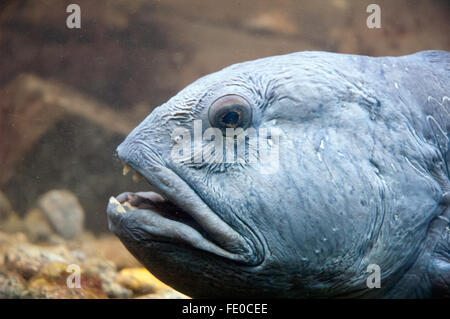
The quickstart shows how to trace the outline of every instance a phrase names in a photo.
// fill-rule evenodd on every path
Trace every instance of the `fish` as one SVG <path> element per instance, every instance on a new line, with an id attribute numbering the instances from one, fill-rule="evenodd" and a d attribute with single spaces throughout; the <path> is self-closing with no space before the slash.
<path id="1" fill-rule="evenodd" d="M 305 51 L 238 63 L 200 78 L 155 109 L 134 129 L 116 149 L 117 155 L 124 164 L 124 174 L 132 171 L 147 182 L 148 189 L 136 193 L 126 192 L 110 198 L 107 209 L 108 227 L 144 266 L 161 280 L 181 292 L 194 298 L 423 298 L 450 297 L 450 185 L 449 181 L 450 77 L 450 53 L 445 51 L 425 51 L 398 57 L 375 57 L 327 52 Z"/>

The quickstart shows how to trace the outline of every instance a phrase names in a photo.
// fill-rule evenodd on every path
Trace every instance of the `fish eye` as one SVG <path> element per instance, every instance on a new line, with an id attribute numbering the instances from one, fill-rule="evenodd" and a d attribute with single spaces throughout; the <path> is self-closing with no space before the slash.
<path id="1" fill-rule="evenodd" d="M 245 129 L 250 126 L 252 118 L 252 109 L 250 105 L 243 97 L 236 95 L 226 95 L 216 100 L 209 108 L 208 115 L 211 126 L 221 129 L 225 135 L 226 128 L 240 128 Z"/>

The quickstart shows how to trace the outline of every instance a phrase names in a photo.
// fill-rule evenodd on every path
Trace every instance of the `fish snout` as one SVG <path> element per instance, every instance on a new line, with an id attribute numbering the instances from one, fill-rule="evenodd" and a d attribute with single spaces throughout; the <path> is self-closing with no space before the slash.
<path id="1" fill-rule="evenodd" d="M 150 147 L 144 142 L 132 136 L 128 136 L 116 149 L 116 153 L 119 159 L 125 164 L 138 171 L 141 168 L 148 166 L 149 163 L 145 163 L 149 156 L 148 154 L 152 151 Z"/>

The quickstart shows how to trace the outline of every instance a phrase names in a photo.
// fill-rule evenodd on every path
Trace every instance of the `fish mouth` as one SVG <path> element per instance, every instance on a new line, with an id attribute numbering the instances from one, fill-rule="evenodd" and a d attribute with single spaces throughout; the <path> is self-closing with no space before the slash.
<path id="1" fill-rule="evenodd" d="M 128 163 L 124 163 L 124 175 L 134 170 L 133 180 L 144 178 L 148 183 L 153 191 L 132 193 L 126 192 L 109 199 L 107 213 L 110 230 L 120 238 L 137 241 L 141 244 L 162 242 L 177 245 L 181 245 L 200 250 L 234 261 L 246 264 L 255 264 L 255 250 L 251 241 L 232 228 L 216 214 L 207 205 L 187 183 L 171 170 L 165 167 L 154 167 L 151 172 L 145 171 Z"/>

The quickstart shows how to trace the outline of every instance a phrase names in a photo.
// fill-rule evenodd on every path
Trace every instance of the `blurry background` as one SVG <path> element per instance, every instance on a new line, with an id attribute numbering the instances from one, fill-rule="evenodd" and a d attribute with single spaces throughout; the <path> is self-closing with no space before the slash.
<path id="1" fill-rule="evenodd" d="M 87 230 L 97 235 L 107 232 L 105 209 L 108 197 L 126 191 L 146 190 L 145 184 L 134 184 L 131 179 L 121 176 L 121 165 L 114 155 L 114 149 L 132 128 L 157 106 L 199 77 L 240 61 L 304 50 L 318 50 L 369 55 L 402 55 L 430 49 L 450 50 L 450 2 L 445 0 L 398 0 L 394 1 L 338 0 L 235 0 L 223 1 L 201 0 L 84 0 L 2 0 L 0 4 L 0 230 L 10 233 L 22 232 L 33 242 L 58 242 L 53 233 L 64 239 L 74 239 Z M 81 8 L 81 29 L 67 29 L 66 24 L 66 6 L 76 2 Z M 381 7 L 381 29 L 370 29 L 366 26 L 367 6 L 374 1 Z M 104 251 L 120 249 L 105 236 L 106 244 L 93 249 Z M 89 237 L 91 246 L 100 239 Z"/>

